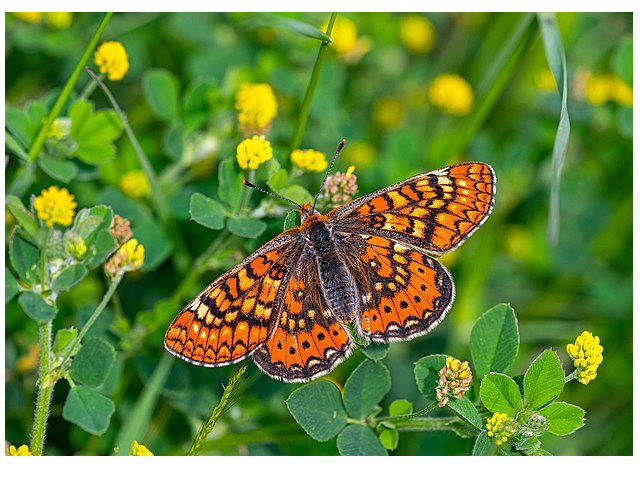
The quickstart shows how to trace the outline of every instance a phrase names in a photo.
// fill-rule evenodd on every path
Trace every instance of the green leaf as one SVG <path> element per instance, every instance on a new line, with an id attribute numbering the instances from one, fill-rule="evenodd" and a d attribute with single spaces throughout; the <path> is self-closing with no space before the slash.
<path id="1" fill-rule="evenodd" d="M 208 228 L 218 230 L 224 228 L 224 220 L 226 216 L 226 212 L 223 206 L 218 202 L 208 197 L 201 193 L 195 193 L 191 196 L 190 201 L 189 212 L 192 220 Z"/>
<path id="2" fill-rule="evenodd" d="M 535 359 L 530 366 L 525 374 L 524 381 L 524 396 L 525 404 L 532 409 L 536 409 L 544 405 L 559 396 L 564 387 L 565 381 L 564 373 L 559 359 L 556 353 L 551 350 L 545 350 L 542 354 Z"/>
<path id="3" fill-rule="evenodd" d="M 72 162 L 68 160 L 59 159 L 48 157 L 40 157 L 37 162 L 44 172 L 54 179 L 64 183 L 68 183 L 75 178 L 78 172 L 78 167 Z"/>
<path id="4" fill-rule="evenodd" d="M 147 100 L 153 111 L 158 117 L 166 121 L 174 121 L 177 117 L 178 95 L 178 90 L 179 86 L 178 81 L 174 74 L 167 70 L 163 69 L 153 69 L 146 72 L 143 76 L 143 91 Z"/>
<path id="5" fill-rule="evenodd" d="M 323 42 L 332 43 L 332 39 L 315 26 L 304 22 L 277 14 L 267 13 L 263 13 L 259 14 L 256 14 L 247 21 L 255 28 L 262 27 L 266 27 L 285 28 L 293 31 L 301 35 L 319 40 Z"/>
<path id="6" fill-rule="evenodd" d="M 242 177 L 239 168 L 235 159 L 224 159 L 220 164 L 218 170 L 218 178 L 219 182 L 218 191 L 218 198 L 225 202 L 229 207 L 229 211 L 236 211 L 242 198 L 244 188 L 248 188 L 242 184 Z"/>
<path id="7" fill-rule="evenodd" d="M 13 135 L 9 131 L 5 130 L 5 144 L 7 151 L 13 152 L 24 165 L 28 162 L 28 153 Z"/>
<path id="8" fill-rule="evenodd" d="M 416 383 L 419 390 L 425 398 L 431 401 L 436 401 L 436 390 L 439 380 L 439 372 L 445 365 L 447 356 L 442 354 L 438 354 L 436 355 L 429 355 L 418 360 L 415 365 L 414 372 Z"/>
<path id="9" fill-rule="evenodd" d="M 183 109 L 184 109 L 185 125 L 187 131 L 192 131 L 204 124 L 211 114 L 211 99 L 220 94 L 216 82 L 211 78 L 200 78 L 193 81 L 187 88 L 184 94 Z"/>
<path id="10" fill-rule="evenodd" d="M 307 203 L 313 203 L 314 198 L 305 188 L 299 185 L 291 185 L 281 190 L 280 194 L 284 197 L 297 203 L 301 205 Z"/>
<path id="11" fill-rule="evenodd" d="M 70 348 L 73 344 L 73 340 L 77 338 L 78 332 L 75 327 L 71 327 L 67 329 L 59 329 L 56 333 L 55 339 L 53 343 L 53 352 L 54 356 L 64 356 L 68 354 Z"/>
<path id="12" fill-rule="evenodd" d="M 44 300 L 41 296 L 32 291 L 25 291 L 19 296 L 18 301 L 24 312 L 32 319 L 41 324 L 54 319 L 57 314 L 57 309 L 55 305 L 51 305 Z"/>
<path id="13" fill-rule="evenodd" d="M 393 416 L 406 415 L 413 413 L 413 405 L 410 401 L 402 399 L 397 400 L 393 401 L 389 407 L 389 416 Z"/>
<path id="14" fill-rule="evenodd" d="M 16 279 L 11 272 L 8 267 L 5 267 L 5 304 L 9 302 L 16 295 L 20 292 L 21 288 L 19 283 Z"/>
<path id="15" fill-rule="evenodd" d="M 300 225 L 300 216 L 298 210 L 290 210 L 285 217 L 283 228 L 284 231 L 288 230 L 288 229 L 296 227 Z"/>
<path id="16" fill-rule="evenodd" d="M 75 264 L 61 271 L 58 276 L 55 277 L 52 283 L 52 289 L 58 291 L 65 291 L 71 289 L 85 278 L 89 271 L 83 264 Z"/>
<path id="17" fill-rule="evenodd" d="M 168 157 L 175 161 L 179 161 L 182 156 L 184 145 L 184 135 L 185 135 L 183 127 L 179 122 L 175 122 L 164 133 L 162 141 L 164 151 Z"/>
<path id="18" fill-rule="evenodd" d="M 98 205 L 93 207 L 81 209 L 75 216 L 72 229 L 84 239 L 86 246 L 90 246 L 94 237 L 102 226 L 103 230 L 108 231 L 112 222 L 113 216 L 113 211 L 111 207 L 104 205 Z"/>
<path id="19" fill-rule="evenodd" d="M 71 376 L 73 380 L 93 388 L 99 387 L 106 379 L 115 361 L 116 356 L 114 347 L 100 337 L 92 337 L 85 342 L 73 360 L 71 367 Z"/>
<path id="20" fill-rule="evenodd" d="M 509 367 L 517 355 L 519 343 L 518 326 L 514 310 L 508 304 L 499 304 L 487 311 L 477 320 L 472 329 L 470 339 L 470 346 L 476 377 L 481 378 L 489 372 L 502 373 Z"/>
<path id="21" fill-rule="evenodd" d="M 539 413 L 547 419 L 548 423 L 548 432 L 555 435 L 562 436 L 569 435 L 584 425 L 584 421 L 585 411 L 578 406 L 563 402 L 554 402 L 539 410 Z"/>
<path id="22" fill-rule="evenodd" d="M 483 429 L 479 434 L 474 445 L 472 452 L 472 456 L 484 456 L 488 455 L 493 445 L 492 441 L 487 435 L 487 431 Z"/>
<path id="23" fill-rule="evenodd" d="M 387 450 L 383 447 L 378 438 L 371 429 L 361 425 L 354 424 L 348 426 L 338 435 L 337 442 L 338 449 L 341 455 L 346 456 L 384 456 L 388 455 Z"/>
<path id="24" fill-rule="evenodd" d="M 503 374 L 497 373 L 490 373 L 483 378 L 480 389 L 480 395 L 483 405 L 490 411 L 496 413 L 505 413 L 512 418 L 522 407 L 522 400 L 518 386 L 511 378 Z"/>
<path id="25" fill-rule="evenodd" d="M 378 361 L 385 358 L 390 348 L 390 344 L 385 344 L 372 342 L 368 345 L 360 348 L 367 358 Z"/>
<path id="26" fill-rule="evenodd" d="M 354 370 L 348 378 L 344 386 L 344 404 L 348 413 L 352 418 L 359 419 L 365 418 L 384 397 L 389 391 L 391 387 L 391 378 L 388 369 L 381 363 L 369 360 L 365 360 Z"/>
<path id="27" fill-rule="evenodd" d="M 106 432 L 109 425 L 110 419 L 115 410 L 115 404 L 108 398 L 81 385 L 72 388 L 69 393 L 65 402 L 62 414 L 64 419 L 78 426 L 89 433 L 96 435 L 100 435 Z"/>
<path id="28" fill-rule="evenodd" d="M 36 235 L 38 231 L 38 224 L 29 210 L 25 207 L 20 199 L 13 195 L 7 195 L 5 198 L 5 205 L 13 216 L 18 224 L 23 228 L 28 236 L 33 239 Z"/>
<path id="29" fill-rule="evenodd" d="M 286 169 L 282 168 L 279 170 L 267 180 L 267 184 L 273 191 L 277 193 L 286 186 L 288 179 L 288 173 Z"/>
<path id="30" fill-rule="evenodd" d="M 556 82 L 561 99 L 560 117 L 552 154 L 552 162 L 553 172 L 551 184 L 550 205 L 548 232 L 550 242 L 553 246 L 557 241 L 560 220 L 559 195 L 561 173 L 568 145 L 570 133 L 570 123 L 568 109 L 567 67 L 565 53 L 561 35 L 556 20 L 555 13 L 538 13 L 541 35 L 548 63 Z"/>
<path id="31" fill-rule="evenodd" d="M 11 108 L 7 108 L 5 112 L 5 121 L 6 127 L 20 143 L 25 148 L 29 148 L 34 139 L 43 119 L 47 112 L 40 104 L 35 102 L 29 104 L 28 108 L 23 109 Z"/>
<path id="32" fill-rule="evenodd" d="M 478 429 L 482 430 L 484 426 L 484 423 L 474 404 L 466 397 L 458 398 L 450 397 L 446 406 L 461 418 L 465 420 Z"/>
<path id="33" fill-rule="evenodd" d="M 386 450 L 392 451 L 396 449 L 399 441 L 399 434 L 397 429 L 389 429 L 385 428 L 379 433 L 378 437 L 379 441 Z"/>
<path id="34" fill-rule="evenodd" d="M 343 406 L 340 391 L 333 383 L 323 380 L 318 380 L 295 390 L 286 401 L 287 406 L 294 419 L 299 423 L 306 433 L 316 440 L 323 441 L 331 439 L 343 429 L 347 423 L 347 414 Z"/>
<path id="35" fill-rule="evenodd" d="M 76 156 L 86 163 L 94 165 L 110 161 L 115 155 L 115 147 L 113 143 L 120 135 L 122 131 L 122 125 L 116 113 L 110 110 L 101 111 L 94 113 L 93 106 L 85 100 L 78 100 L 70 109 L 71 126 L 70 133 L 78 145 Z"/>
<path id="36" fill-rule="evenodd" d="M 256 238 L 264 232 L 266 228 L 266 223 L 261 220 L 245 217 L 230 217 L 227 222 L 227 227 L 230 232 L 238 236 L 248 238 Z"/>
<path id="37" fill-rule="evenodd" d="M 23 281 L 30 286 L 34 284 L 38 275 L 38 266 L 40 258 L 40 253 L 37 247 L 17 234 L 11 239 L 9 253 L 11 263 L 16 272 Z"/>
<path id="38" fill-rule="evenodd" d="M 112 235 L 107 231 L 99 230 L 91 244 L 91 253 L 86 254 L 82 261 L 91 268 L 95 268 L 106 260 L 114 250 L 116 245 L 115 241 Z M 147 261 L 145 257 L 145 263 Z M 145 256 L 146 258 L 146 251 Z"/>

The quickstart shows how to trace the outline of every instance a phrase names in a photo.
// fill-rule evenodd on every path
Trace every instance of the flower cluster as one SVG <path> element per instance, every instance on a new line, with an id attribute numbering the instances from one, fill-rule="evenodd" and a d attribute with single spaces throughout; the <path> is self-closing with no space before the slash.
<path id="1" fill-rule="evenodd" d="M 151 191 L 149 183 L 146 176 L 142 170 L 138 170 L 129 172 L 122 176 L 119 182 L 119 186 L 124 194 L 132 198 L 140 198 L 147 197 Z"/>
<path id="2" fill-rule="evenodd" d="M 114 276 L 119 273 L 123 273 L 136 270 L 140 268 L 144 262 L 144 255 L 145 251 L 143 246 L 135 239 L 131 239 L 123 244 L 115 254 L 109 259 L 105 265 L 105 271 L 112 276 Z"/>
<path id="3" fill-rule="evenodd" d="M 134 440 L 131 447 L 131 452 L 130 450 L 129 456 L 154 456 L 154 454 L 145 446 L 141 444 Z"/>
<path id="4" fill-rule="evenodd" d="M 16 446 L 10 445 L 9 447 L 5 449 L 5 455 L 8 456 L 32 456 L 28 446 L 26 445 L 19 446 L 16 450 Z"/>
<path id="5" fill-rule="evenodd" d="M 469 113 L 473 105 L 474 95 L 472 88 L 466 80 L 460 76 L 455 74 L 442 74 L 435 78 L 430 85 L 428 91 L 428 97 L 430 102 L 445 113 L 456 116 L 463 116 Z"/>
<path id="6" fill-rule="evenodd" d="M 400 21 L 400 39 L 407 49 L 416 54 L 426 54 L 432 50 L 436 42 L 436 33 L 434 27 L 428 19 L 421 15 L 416 13 L 412 13 L 404 16 Z"/>
<path id="7" fill-rule="evenodd" d="M 79 260 L 86 254 L 87 248 L 83 238 L 76 232 L 72 230 L 70 230 L 64 233 L 64 249 L 66 254 L 71 256 Z"/>
<path id="8" fill-rule="evenodd" d="M 324 171 L 328 166 L 325 154 L 311 149 L 305 149 L 303 150 L 297 149 L 292 152 L 290 157 L 293 164 L 304 170 L 317 172 Z"/>
<path id="9" fill-rule="evenodd" d="M 494 413 L 492 417 L 488 419 L 486 424 L 487 436 L 494 439 L 497 446 L 499 446 L 507 442 L 513 434 L 515 429 L 515 423 L 513 419 L 509 418 L 506 413 Z"/>
<path id="10" fill-rule="evenodd" d="M 237 147 L 236 155 L 238 163 L 242 169 L 256 170 L 260 164 L 261 164 L 272 158 L 273 154 L 270 142 L 262 135 L 260 136 L 254 136 L 251 138 L 243 140 Z"/>
<path id="11" fill-rule="evenodd" d="M 356 63 L 371 49 L 371 42 L 369 38 L 365 37 L 359 37 L 356 24 L 350 19 L 343 17 L 337 17 L 334 23 L 331 34 L 332 42 L 331 46 L 343 60 L 349 63 Z M 322 32 L 326 32 L 329 22 L 325 21 L 321 27 Z"/>
<path id="12" fill-rule="evenodd" d="M 603 359 L 603 348 L 600 344 L 600 340 L 598 336 L 593 336 L 589 331 L 584 331 L 581 335 L 577 337 L 575 343 L 566 345 L 567 352 L 573 360 L 573 364 L 577 370 L 578 381 L 585 385 L 596 378 L 597 374 L 597 370 Z"/>
<path id="13" fill-rule="evenodd" d="M 74 200 L 74 196 L 68 192 L 66 188 L 61 189 L 56 186 L 52 186 L 45 190 L 42 190 L 40 195 L 35 198 L 33 202 L 33 206 L 39 219 L 44 221 L 47 227 L 51 227 L 55 224 L 59 224 L 63 226 L 69 226 L 72 222 L 77 204 Z"/>
<path id="14" fill-rule="evenodd" d="M 587 76 L 584 88 L 584 97 L 587 102 L 593 105 L 600 105 L 609 101 L 613 101 L 623 106 L 629 107 L 633 107 L 633 90 L 621 78 L 614 74 L 603 74 L 591 73 Z"/>
<path id="15" fill-rule="evenodd" d="M 344 204 L 352 199 L 354 194 L 358 191 L 357 178 L 353 173 L 355 167 L 351 166 L 346 173 L 340 172 L 328 176 L 324 185 L 324 190 L 318 199 L 328 207 L 333 207 Z"/>
<path id="16" fill-rule="evenodd" d="M 266 133 L 278 112 L 278 104 L 273 90 L 269 84 L 263 83 L 243 83 L 236 95 L 235 107 L 238 112 L 238 121 L 241 128 L 247 137 L 253 135 Z"/>
<path id="17" fill-rule="evenodd" d="M 110 233 L 115 240 L 118 246 L 122 245 L 131 238 L 133 234 L 131 229 L 129 220 L 115 213 L 110 226 Z"/>
<path id="18" fill-rule="evenodd" d="M 129 69 L 128 55 L 122 43 L 117 41 L 106 41 L 98 47 L 94 55 L 94 62 L 99 68 L 100 74 L 107 74 L 107 78 L 111 81 L 119 81 L 126 75 Z"/>
<path id="19" fill-rule="evenodd" d="M 440 407 L 444 407 L 448 402 L 449 397 L 462 398 L 469 388 L 472 378 L 472 373 L 467 361 L 462 362 L 451 357 L 447 357 L 445 365 L 439 372 L 439 382 L 436 388 L 436 398 Z"/>

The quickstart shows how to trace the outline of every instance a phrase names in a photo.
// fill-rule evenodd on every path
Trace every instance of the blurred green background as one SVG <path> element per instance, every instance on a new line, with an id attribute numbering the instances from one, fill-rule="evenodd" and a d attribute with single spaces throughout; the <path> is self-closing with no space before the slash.
<path id="1" fill-rule="evenodd" d="M 407 13 L 344 13 L 341 44 L 337 25 L 324 61 L 301 145 L 332 155 L 342 137 L 348 142 L 335 167 L 339 172 L 354 164 L 361 195 L 421 172 L 464 160 L 490 162 L 497 174 L 497 195 L 493 214 L 466 244 L 442 259 L 455 279 L 458 298 L 444 322 L 431 335 L 392 345 L 385 362 L 392 374 L 392 389 L 384 404 L 403 397 L 423 407 L 413 376 L 413 362 L 430 353 L 446 353 L 468 360 L 468 337 L 473 320 L 498 302 L 510 303 L 519 317 L 521 344 L 518 359 L 508 373 L 520 375 L 543 348 L 554 348 L 570 372 L 565 346 L 585 329 L 600 337 L 605 356 L 596 380 L 586 386 L 571 381 L 561 399 L 586 409 L 586 425 L 571 437 L 544 436 L 543 446 L 556 455 L 632 455 L 632 99 L 632 14 L 559 13 L 558 18 L 567 58 L 571 136 L 560 189 L 559 241 L 553 246 L 547 239 L 552 171 L 551 156 L 561 104 L 549 73 L 535 17 L 521 52 L 502 67 L 497 78 L 490 75 L 523 14 L 433 13 L 409 18 Z M 268 135 L 278 161 L 287 166 L 291 140 L 320 43 L 283 25 L 282 18 L 298 19 L 319 28 L 330 15 L 313 13 L 262 15 L 252 14 L 129 13 L 113 15 L 102 39 L 122 41 L 129 56 L 130 70 L 123 80 L 109 84 L 166 189 L 172 211 L 194 259 L 220 234 L 189 221 L 189 198 L 193 192 L 215 193 L 218 161 L 235 157 L 235 146 L 243 137 L 235 126 L 234 95 L 243 81 L 271 84 L 280 108 Z M 64 381 L 56 385 L 46 448 L 52 454 L 108 454 L 156 365 L 166 354 L 162 344 L 163 333 L 180 308 L 213 279 L 281 231 L 285 215 L 269 219 L 269 228 L 256 240 L 243 239 L 216 253 L 210 269 L 189 287 L 179 302 L 166 303 L 182 280 L 172 265 L 169 241 L 146 228 L 148 252 L 156 261 L 126 278 L 93 333 L 107 336 L 121 353 L 107 392 L 117 405 L 107 433 L 93 437 L 60 417 L 67 385 Z M 21 108 L 33 100 L 56 98 L 103 17 L 96 13 L 77 13 L 62 23 L 26 20 L 5 14 L 5 106 Z M 235 400 L 203 448 L 202 453 L 249 454 L 338 454 L 334 441 L 319 443 L 307 437 L 288 413 L 284 401 L 296 387 L 266 378 L 252 363 Z M 157 454 L 184 454 L 234 367 L 206 369 L 175 360 L 168 380 L 150 416 L 149 426 L 135 438 Z M 5 438 L 14 445 L 28 443 L 34 404 L 36 326 L 13 300 L 5 306 Z M 124 173 L 140 168 L 128 139 L 120 137 L 114 160 L 96 167 L 81 166 L 81 174 L 67 186 L 82 208 L 106 202 L 131 219 L 134 233 L 155 215 L 148 200 L 126 198 L 118 184 Z M 193 100 L 188 125 L 175 125 L 155 116 L 141 86 L 145 71 L 165 68 L 177 78 L 181 105 Z M 96 271 L 59 301 L 54 330 L 83 323 L 106 289 L 101 273 Z M 443 73 L 454 73 L 466 79 L 477 97 L 465 115 L 449 115 L 433 104 L 428 95 L 430 83 Z M 469 454 L 474 440 L 436 433 L 401 433 L 397 455 Z M 329 376 L 342 383 L 364 356 L 357 351 Z M 296 181 L 314 193 L 322 180 L 322 173 L 304 173 Z M 39 170 L 35 182 L 21 200 L 56 182 Z M 186 150 L 205 151 L 189 165 L 180 164 Z M 90 98 L 99 108 L 110 107 L 103 93 L 96 90 Z M 5 171 L 8 183 L 15 175 L 17 162 L 10 158 Z M 169 178 L 168 172 L 179 172 L 179 181 L 171 188 Z M 75 90 L 81 91 L 90 79 L 84 74 Z M 253 191 L 252 206 L 257 206 L 263 198 Z M 260 436 L 268 441 L 259 445 L 247 441 Z M 13 226 L 8 218 L 5 239 Z M 484 116 L 473 109 L 485 105 Z"/>

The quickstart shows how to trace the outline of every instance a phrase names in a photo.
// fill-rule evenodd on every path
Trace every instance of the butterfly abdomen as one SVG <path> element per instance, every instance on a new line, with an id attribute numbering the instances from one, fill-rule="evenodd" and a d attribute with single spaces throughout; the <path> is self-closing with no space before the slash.
<path id="1" fill-rule="evenodd" d="M 309 247 L 312 251 L 323 287 L 325 298 L 335 316 L 343 322 L 350 322 L 355 318 L 357 305 L 356 287 L 348 268 L 338 254 L 336 247 L 336 240 L 324 221 L 317 221 L 312 223 L 306 231 L 306 239 Z M 314 268 L 310 264 L 309 268 Z"/>

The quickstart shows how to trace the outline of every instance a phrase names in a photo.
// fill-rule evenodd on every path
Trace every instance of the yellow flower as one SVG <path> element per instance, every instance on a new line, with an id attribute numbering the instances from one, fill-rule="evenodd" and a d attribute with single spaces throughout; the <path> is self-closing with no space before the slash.
<path id="1" fill-rule="evenodd" d="M 248 169 L 253 170 L 257 169 L 259 165 L 271 159 L 273 155 L 270 143 L 263 135 L 259 136 L 253 136 L 252 138 L 243 140 L 237 147 L 237 159 L 238 163 L 242 169 Z"/>
<path id="2" fill-rule="evenodd" d="M 435 78 L 430 85 L 428 92 L 429 99 L 432 104 L 444 112 L 456 116 L 462 116 L 467 114 L 471 110 L 474 99 L 474 94 L 472 88 L 466 80 L 457 74 L 442 74 Z"/>
<path id="3" fill-rule="evenodd" d="M 490 419 L 487 419 L 486 427 L 487 431 L 487 436 L 495 440 L 496 445 L 501 445 L 507 442 L 513 433 L 513 420 L 508 417 L 506 413 L 494 413 Z"/>
<path id="4" fill-rule="evenodd" d="M 241 127 L 247 132 L 266 133 L 273 119 L 277 116 L 278 110 L 278 104 L 272 88 L 269 84 L 263 83 L 254 83 L 256 84 L 245 83 L 240 88 L 236 96 L 235 108 L 238 112 L 238 121 Z"/>
<path id="5" fill-rule="evenodd" d="M 543 69 L 538 72 L 535 79 L 537 87 L 545 91 L 552 92 L 556 92 L 557 88 L 556 82 L 552 72 L 548 69 Z"/>
<path id="6" fill-rule="evenodd" d="M 54 28 L 61 29 L 66 29 L 71 25 L 73 16 L 73 12 L 46 12 L 46 20 L 48 25 Z"/>
<path id="7" fill-rule="evenodd" d="M 138 170 L 129 172 L 122 176 L 119 182 L 119 186 L 124 194 L 132 198 L 138 198 L 147 197 L 149 194 L 151 189 L 147 178 L 142 170 Z"/>
<path id="8" fill-rule="evenodd" d="M 33 205 L 39 219 L 45 221 L 47 227 L 51 227 L 56 223 L 65 226 L 69 226 L 72 222 L 77 204 L 74 200 L 74 196 L 65 188 L 60 189 L 56 186 L 52 186 L 45 190 L 42 190 L 41 195 L 35 198 Z"/>
<path id="9" fill-rule="evenodd" d="M 633 107 L 633 92 L 632 88 L 625 83 L 621 78 L 614 74 L 612 81 L 611 89 L 612 89 L 611 95 L 612 99 L 622 106 L 629 107 Z"/>
<path id="10" fill-rule="evenodd" d="M 87 251 L 87 248 L 83 238 L 76 232 L 70 230 L 66 232 L 65 231 L 64 240 L 65 253 L 74 257 L 77 259 L 81 259 Z"/>
<path id="11" fill-rule="evenodd" d="M 331 46 L 338 54 L 341 58 L 350 63 L 356 63 L 371 47 L 371 41 L 366 37 L 358 37 L 358 31 L 356 25 L 352 20 L 342 17 L 337 17 L 334 23 L 330 36 L 333 42 Z M 328 26 L 328 20 L 321 25 L 321 30 L 325 33 Z"/>
<path id="12" fill-rule="evenodd" d="M 293 164 L 305 170 L 318 172 L 323 171 L 328 167 L 325 154 L 314 150 L 308 149 L 303 150 L 297 149 L 291 152 L 291 160 Z"/>
<path id="13" fill-rule="evenodd" d="M 445 366 L 439 372 L 439 382 L 436 388 L 436 398 L 440 407 L 444 407 L 448 402 L 449 397 L 462 398 L 468 390 L 472 379 L 472 373 L 467 361 L 462 362 L 452 357 L 446 357 Z"/>
<path id="14" fill-rule="evenodd" d="M 597 106 L 605 103 L 611 99 L 611 79 L 609 75 L 597 74 L 592 73 L 587 77 L 585 88 L 585 98 L 587 102 Z"/>
<path id="15" fill-rule="evenodd" d="M 583 331 L 581 335 L 577 337 L 574 344 L 567 344 L 566 348 L 568 353 L 573 360 L 573 364 L 577 371 L 578 381 L 585 385 L 596 378 L 597 374 L 597 369 L 603 360 L 603 348 L 600 344 L 600 340 L 598 336 L 593 336 L 589 331 Z"/>
<path id="16" fill-rule="evenodd" d="M 154 454 L 145 446 L 141 444 L 134 440 L 130 451 L 129 456 L 154 456 Z"/>
<path id="17" fill-rule="evenodd" d="M 427 53 L 433 49 L 436 41 L 436 33 L 434 28 L 430 21 L 420 14 L 415 13 L 405 15 L 400 21 L 400 38 L 405 47 L 414 53 L 423 54 Z"/>
<path id="18" fill-rule="evenodd" d="M 404 116 L 404 104 L 398 99 L 394 97 L 384 97 L 378 99 L 374 102 L 372 115 L 374 122 L 384 129 L 393 129 L 399 125 Z"/>
<path id="19" fill-rule="evenodd" d="M 122 43 L 117 41 L 106 41 L 98 47 L 94 55 L 94 62 L 99 67 L 100 73 L 107 74 L 109 81 L 119 81 L 125 76 L 129 69 L 128 55 Z"/>
<path id="20" fill-rule="evenodd" d="M 145 253 L 144 246 L 140 244 L 136 239 L 130 239 L 120 247 L 118 251 L 109 259 L 105 265 L 106 272 L 112 275 L 122 272 L 134 271 L 140 268 L 144 262 L 144 255 Z"/>
<path id="21" fill-rule="evenodd" d="M 5 451 L 5 455 L 8 456 L 32 456 L 32 455 L 27 445 L 23 445 L 16 449 L 16 447 L 12 445 L 10 445 Z"/>
<path id="22" fill-rule="evenodd" d="M 39 23 L 42 17 L 42 12 L 13 12 L 13 16 L 25 22 L 30 23 Z"/>

